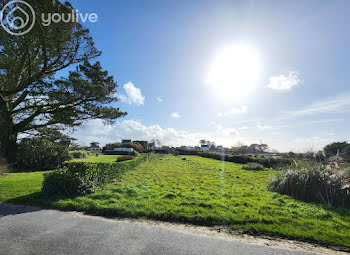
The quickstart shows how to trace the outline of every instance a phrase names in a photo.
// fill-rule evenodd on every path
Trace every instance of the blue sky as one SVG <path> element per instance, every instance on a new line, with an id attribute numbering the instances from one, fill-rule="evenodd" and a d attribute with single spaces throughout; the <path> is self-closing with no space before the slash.
<path id="1" fill-rule="evenodd" d="M 99 59 L 104 67 L 114 76 L 119 85 L 118 93 L 123 100 L 116 105 L 129 114 L 112 126 L 105 126 L 98 120 L 91 120 L 75 133 L 81 143 L 87 144 L 93 140 L 99 140 L 102 144 L 123 138 L 140 139 L 159 139 L 163 144 L 174 145 L 186 144 L 195 145 L 202 137 L 227 146 L 243 143 L 249 144 L 263 141 L 279 151 L 318 149 L 329 142 L 349 140 L 350 84 L 350 34 L 348 30 L 350 1 L 344 1 L 178 1 L 103 1 L 73 0 L 72 5 L 81 12 L 98 13 L 98 22 L 83 24 L 89 28 L 98 49 L 104 52 Z M 235 84 L 231 88 L 210 85 L 206 81 L 215 57 L 226 48 L 233 45 L 249 46 L 256 54 L 260 62 L 260 71 L 253 89 L 243 97 L 244 85 Z"/>

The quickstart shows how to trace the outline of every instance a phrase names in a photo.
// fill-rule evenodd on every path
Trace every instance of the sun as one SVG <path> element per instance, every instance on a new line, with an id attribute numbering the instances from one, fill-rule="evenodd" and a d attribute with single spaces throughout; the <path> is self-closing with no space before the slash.
<path id="1" fill-rule="evenodd" d="M 243 45 L 232 45 L 221 50 L 212 63 L 209 73 L 207 81 L 215 91 L 215 93 L 224 97 L 234 99 L 247 97 L 254 89 L 258 81 L 260 74 L 260 58 L 258 53 L 254 48 Z"/>

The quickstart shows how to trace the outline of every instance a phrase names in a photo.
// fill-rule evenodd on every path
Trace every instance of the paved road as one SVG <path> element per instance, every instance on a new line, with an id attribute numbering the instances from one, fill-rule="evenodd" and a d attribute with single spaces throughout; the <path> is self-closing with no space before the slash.
<path id="1" fill-rule="evenodd" d="M 46 210 L 38 208 L 5 204 L 0 204 L 0 255 L 26 254 L 31 255 L 48 254 L 61 255 L 73 254 L 77 255 L 102 254 L 147 254 L 151 255 L 180 254 L 198 254 L 202 255 L 209 254 L 235 254 L 239 255 L 252 254 L 312 254 L 307 252 L 287 250 L 274 248 L 263 245 L 248 244 L 243 242 L 205 235 L 199 235 L 164 226 L 135 222 L 107 220 L 99 217 L 88 216 L 51 210 Z"/>

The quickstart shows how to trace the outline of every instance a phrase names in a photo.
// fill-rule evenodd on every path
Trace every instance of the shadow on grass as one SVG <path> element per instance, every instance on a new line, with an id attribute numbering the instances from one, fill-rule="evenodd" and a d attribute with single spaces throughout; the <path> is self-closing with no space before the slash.
<path id="1" fill-rule="evenodd" d="M 15 215 L 20 214 L 34 212 L 39 211 L 42 209 L 40 208 L 31 206 L 19 205 L 12 204 L 8 203 L 0 203 L 0 219 L 3 217 L 11 215 Z"/>
<path id="2" fill-rule="evenodd" d="M 0 217 L 13 214 L 17 214 L 38 211 L 44 209 L 58 209 L 54 204 L 59 201 L 63 199 L 68 199 L 74 197 L 64 196 L 49 196 L 41 191 L 37 192 L 7 200 L 0 204 Z"/>

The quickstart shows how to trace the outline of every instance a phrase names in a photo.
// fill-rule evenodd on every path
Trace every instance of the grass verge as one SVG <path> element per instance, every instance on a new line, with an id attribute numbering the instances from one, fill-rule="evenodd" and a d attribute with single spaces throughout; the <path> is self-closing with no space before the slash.
<path id="1" fill-rule="evenodd" d="M 141 217 L 168 221 L 183 222 L 202 225 L 221 225 L 245 233 L 283 237 L 337 246 L 350 247 L 350 210 L 342 208 L 332 208 L 317 204 L 305 203 L 267 190 L 266 186 L 275 170 L 259 171 L 243 170 L 240 164 L 225 162 L 194 156 L 186 156 L 187 160 L 182 160 L 183 156 L 179 157 L 164 155 L 156 159 L 140 165 L 133 170 L 126 173 L 118 180 L 104 186 L 94 194 L 69 198 L 45 197 L 40 191 L 40 173 L 29 173 L 27 178 L 34 178 L 36 184 L 28 182 L 22 184 L 32 186 L 23 192 L 13 193 L 9 190 L 16 188 L 20 178 L 13 174 L 7 176 L 7 182 L 0 181 L 0 191 L 7 190 L 7 195 L 0 197 L 1 201 L 7 200 L 11 202 L 46 206 L 66 210 L 76 210 L 100 215 L 124 217 Z"/>

